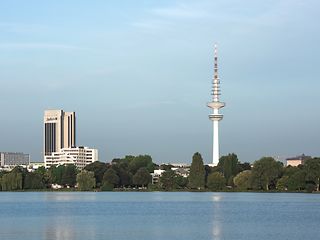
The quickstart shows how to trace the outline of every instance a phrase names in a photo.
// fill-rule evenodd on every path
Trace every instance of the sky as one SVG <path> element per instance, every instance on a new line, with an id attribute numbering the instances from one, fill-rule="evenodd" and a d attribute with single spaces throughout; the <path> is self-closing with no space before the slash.
<path id="1" fill-rule="evenodd" d="M 227 104 L 221 111 L 225 118 L 220 123 L 220 154 L 236 153 L 241 162 L 252 162 L 264 156 L 271 156 L 282 159 L 304 153 L 313 156 L 320 156 L 320 107 L 320 48 L 319 1 L 315 0 L 203 0 L 195 1 L 155 0 L 133 1 L 71 0 L 67 1 L 15 0 L 1 0 L 0 8 L 0 151 L 31 153 L 31 161 L 42 161 L 44 109 L 62 109 L 66 111 L 75 111 L 77 116 L 77 144 L 99 149 L 99 161 L 107 161 L 127 155 L 150 154 L 156 163 L 190 163 L 194 152 L 201 152 L 205 163 L 211 163 L 212 135 L 212 122 L 207 118 L 211 111 L 206 105 L 211 99 L 210 92 L 213 73 L 213 44 L 218 43 L 219 69 L 222 95 L 220 99 Z"/>

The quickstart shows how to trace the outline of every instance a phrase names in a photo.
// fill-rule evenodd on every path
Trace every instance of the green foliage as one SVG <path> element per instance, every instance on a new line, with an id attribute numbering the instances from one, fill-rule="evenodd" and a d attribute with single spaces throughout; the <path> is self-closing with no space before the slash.
<path id="1" fill-rule="evenodd" d="M 118 175 L 120 179 L 120 183 L 119 181 L 120 186 L 126 187 L 132 185 L 133 177 L 133 175 L 129 172 L 125 171 L 127 170 L 121 169 L 118 171 Z"/>
<path id="2" fill-rule="evenodd" d="M 306 182 L 308 185 L 308 187 L 309 191 L 312 187 L 311 184 L 315 185 L 315 189 L 318 190 L 319 190 L 319 186 L 320 170 L 320 159 L 314 158 L 315 159 L 310 159 L 306 160 L 303 167 L 306 173 Z"/>
<path id="3" fill-rule="evenodd" d="M 282 176 L 277 182 L 276 189 L 280 191 L 286 191 L 288 189 L 288 185 L 289 179 L 290 177 L 286 175 Z"/>
<path id="4" fill-rule="evenodd" d="M 47 172 L 45 167 L 43 166 L 39 167 L 39 168 L 35 170 L 35 173 L 37 173 L 43 176 L 47 173 L 45 172 Z"/>
<path id="5" fill-rule="evenodd" d="M 176 189 L 177 186 L 176 181 L 177 176 L 175 172 L 174 171 L 170 169 L 162 173 L 162 176 L 160 178 L 160 182 L 162 189 L 168 191 Z"/>
<path id="6" fill-rule="evenodd" d="M 218 172 L 211 173 L 208 177 L 207 185 L 208 187 L 211 191 L 218 191 L 224 189 L 224 188 L 226 185 L 226 180 L 222 173 Z"/>
<path id="7" fill-rule="evenodd" d="M 70 164 L 66 165 L 64 165 L 52 166 L 50 167 L 47 174 L 48 182 L 49 183 L 53 184 L 57 184 L 65 186 L 69 186 L 73 187 L 76 183 L 77 170 L 75 166 L 76 165 Z M 46 177 L 46 175 L 43 176 Z"/>
<path id="8" fill-rule="evenodd" d="M 132 183 L 132 175 L 128 170 L 128 163 L 126 160 L 122 160 L 117 161 L 112 164 L 112 168 L 116 173 L 118 175 L 119 179 L 118 185 L 124 187 L 130 186 Z"/>
<path id="9" fill-rule="evenodd" d="M 233 154 L 229 154 L 226 156 L 222 156 L 219 160 L 219 161 L 218 165 L 222 168 L 222 172 L 225 178 L 229 180 L 232 177 L 230 176 L 235 176 L 238 172 L 238 158 L 236 154 L 232 153 Z"/>
<path id="10" fill-rule="evenodd" d="M 104 163 L 97 161 L 86 166 L 84 169 L 88 171 L 94 172 L 94 176 L 96 181 L 96 185 L 99 186 L 101 185 L 103 178 L 103 176 L 105 172 L 107 169 L 107 165 Z"/>
<path id="11" fill-rule="evenodd" d="M 71 187 L 75 186 L 76 182 L 76 178 L 77 174 L 76 166 L 72 164 L 67 164 L 69 165 L 65 165 L 62 173 L 61 180 L 61 184 L 65 186 L 71 186 Z"/>
<path id="12" fill-rule="evenodd" d="M 118 175 L 117 175 L 116 171 L 111 168 L 110 168 L 104 173 L 103 178 L 103 185 L 106 182 L 112 184 L 114 186 L 118 185 L 119 184 L 119 180 L 120 180 Z"/>
<path id="13" fill-rule="evenodd" d="M 217 168 L 217 166 L 213 167 L 208 166 L 210 165 L 206 165 L 204 166 L 205 170 L 205 183 L 207 183 L 207 179 L 210 174 L 216 171 L 218 171 Z"/>
<path id="14" fill-rule="evenodd" d="M 148 185 L 151 181 L 151 176 L 147 168 L 142 167 L 142 168 L 139 169 L 133 177 L 133 184 L 138 185 L 136 186 L 141 186 L 143 187 Z"/>
<path id="15" fill-rule="evenodd" d="M 301 169 L 298 167 L 288 166 L 286 167 L 285 167 L 283 171 L 283 175 L 286 176 L 290 177 L 295 173 Z"/>
<path id="16" fill-rule="evenodd" d="M 305 180 L 306 174 L 304 170 L 298 168 L 298 169 L 295 173 L 290 176 L 287 183 L 288 187 L 288 190 L 293 191 L 300 190 L 304 190 L 306 186 Z"/>
<path id="17" fill-rule="evenodd" d="M 160 186 L 158 185 L 160 184 L 149 184 L 148 186 L 148 190 L 151 191 L 158 191 L 162 190 Z"/>
<path id="18" fill-rule="evenodd" d="M 251 189 L 251 170 L 246 170 L 239 173 L 235 176 L 233 180 L 234 184 L 235 185 L 237 189 L 244 191 L 250 189 Z"/>
<path id="19" fill-rule="evenodd" d="M 190 169 L 189 180 L 189 187 L 192 189 L 204 189 L 205 183 L 205 170 L 201 154 L 197 152 L 193 155 L 192 162 Z"/>
<path id="20" fill-rule="evenodd" d="M 187 188 L 188 184 L 188 179 L 189 178 L 185 177 L 178 175 L 175 179 L 176 184 L 176 188 L 179 189 L 183 189 Z"/>
<path id="21" fill-rule="evenodd" d="M 103 183 L 103 184 L 100 189 L 102 191 L 112 191 L 114 188 L 114 184 L 110 183 L 106 181 L 104 182 Z"/>
<path id="22" fill-rule="evenodd" d="M 31 173 L 27 173 L 24 180 L 24 189 L 34 189 L 32 190 L 39 189 L 44 189 L 45 187 L 45 186 L 43 177 L 44 176 L 37 172 L 29 172 Z"/>
<path id="23" fill-rule="evenodd" d="M 12 171 L 3 175 L 1 179 L 1 185 L 2 191 L 6 191 L 21 190 L 23 187 L 23 176 L 21 172 L 15 171 L 12 170 Z"/>
<path id="24" fill-rule="evenodd" d="M 76 179 L 79 191 L 89 191 L 96 187 L 96 182 L 94 174 L 94 172 L 91 172 L 89 171 L 84 170 L 77 174 L 77 175 Z"/>
<path id="25" fill-rule="evenodd" d="M 162 170 L 168 171 L 166 170 L 172 170 L 170 169 L 174 166 L 170 164 L 162 164 L 162 166 L 161 164 L 159 168 Z"/>
<path id="26" fill-rule="evenodd" d="M 112 169 L 115 171 L 119 178 L 119 182 L 116 185 L 124 187 L 132 186 L 130 185 L 135 184 L 133 180 L 134 176 L 138 171 L 139 169 L 143 168 L 147 169 L 148 173 L 153 172 L 157 165 L 152 162 L 152 160 L 151 156 L 147 155 L 142 155 L 134 156 L 128 155 L 130 156 L 125 156 L 124 158 L 118 159 L 113 159 L 112 162 Z"/>
<path id="27" fill-rule="evenodd" d="M 312 183 L 314 182 L 309 183 L 311 182 L 307 182 L 305 188 L 308 193 L 312 193 L 312 192 L 317 190 L 317 188 L 316 184 Z"/>
<path id="28" fill-rule="evenodd" d="M 153 164 L 151 156 L 147 155 L 140 155 L 138 156 L 133 158 L 129 163 L 129 167 L 128 167 L 130 172 L 134 175 L 135 175 L 140 168 L 146 168 L 150 174 L 151 171 L 152 173 L 154 169 L 154 164 Z"/>
<path id="29" fill-rule="evenodd" d="M 238 162 L 237 167 L 237 173 L 239 173 L 246 170 L 251 170 L 251 164 L 247 162 L 242 163 Z"/>
<path id="30" fill-rule="evenodd" d="M 254 189 L 260 190 L 262 189 L 268 191 L 271 187 L 271 189 L 276 187 L 276 180 L 280 177 L 282 172 L 283 164 L 280 162 L 275 161 L 272 157 L 264 157 L 254 163 L 252 171 L 252 185 Z"/>
<path id="31" fill-rule="evenodd" d="M 62 185 L 62 177 L 65 167 L 66 166 L 60 165 L 58 166 L 51 166 L 48 171 L 49 179 L 49 183 Z"/>

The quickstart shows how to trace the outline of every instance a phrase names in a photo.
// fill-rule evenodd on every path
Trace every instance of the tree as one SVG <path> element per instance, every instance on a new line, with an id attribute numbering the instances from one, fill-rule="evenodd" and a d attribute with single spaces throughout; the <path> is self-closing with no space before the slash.
<path id="1" fill-rule="evenodd" d="M 258 189 L 262 189 L 267 191 L 271 188 L 275 188 L 277 179 L 281 176 L 283 166 L 284 165 L 280 162 L 275 161 L 272 157 L 264 157 L 254 163 L 252 171 L 252 180 L 253 188 Z"/>
<path id="2" fill-rule="evenodd" d="M 174 167 L 174 166 L 170 164 L 161 164 L 159 168 L 162 170 L 168 171 L 166 170 L 172 170 L 170 169 Z"/>
<path id="3" fill-rule="evenodd" d="M 197 152 L 193 155 L 192 161 L 191 168 L 190 166 L 189 183 L 189 187 L 193 189 L 204 189 L 205 183 L 205 170 L 201 154 Z"/>
<path id="4" fill-rule="evenodd" d="M 44 180 L 42 175 L 39 173 L 35 172 L 31 172 L 26 174 L 24 182 L 24 189 L 41 189 L 45 188 Z"/>
<path id="5" fill-rule="evenodd" d="M 187 187 L 188 183 L 188 179 L 189 178 L 178 175 L 175 179 L 176 187 L 180 189 L 185 189 Z"/>
<path id="6" fill-rule="evenodd" d="M 128 169 L 128 165 L 127 161 L 120 160 L 112 164 L 112 169 L 115 171 L 119 178 L 119 181 L 118 185 L 123 187 L 130 186 L 132 183 L 132 175 L 129 171 Z"/>
<path id="7" fill-rule="evenodd" d="M 141 155 L 134 157 L 129 163 L 129 167 L 128 167 L 130 172 L 134 175 L 135 175 L 138 170 L 143 167 L 147 169 L 149 173 L 152 172 L 153 172 L 154 168 L 154 164 L 153 164 L 151 156 L 147 155 Z"/>
<path id="8" fill-rule="evenodd" d="M 130 186 L 132 183 L 132 179 L 133 177 L 131 173 L 121 168 L 118 173 L 119 179 L 120 177 L 120 182 L 119 184 L 123 187 Z"/>
<path id="9" fill-rule="evenodd" d="M 283 171 L 283 175 L 286 176 L 290 177 L 295 173 L 300 170 L 300 168 L 295 166 L 294 167 L 292 166 L 289 166 L 285 167 Z"/>
<path id="10" fill-rule="evenodd" d="M 251 188 L 251 170 L 246 170 L 239 173 L 235 176 L 233 180 L 236 187 L 238 189 L 244 191 L 242 190 L 247 190 Z"/>
<path id="11" fill-rule="evenodd" d="M 61 178 L 61 183 L 62 185 L 71 186 L 71 187 L 75 186 L 76 182 L 76 178 L 77 174 L 76 166 L 72 164 L 67 164 L 69 165 L 65 165 Z"/>
<path id="12" fill-rule="evenodd" d="M 21 190 L 23 187 L 23 178 L 22 173 L 15 171 L 12 170 L 12 171 L 3 175 L 1 179 L 1 185 L 2 191 L 8 191 L 17 190 Z"/>
<path id="13" fill-rule="evenodd" d="M 79 173 L 78 173 L 76 178 L 78 189 L 81 191 L 89 191 L 93 189 L 96 185 L 96 181 L 95 179 L 94 172 L 92 172 L 84 170 Z"/>
<path id="14" fill-rule="evenodd" d="M 114 186 L 119 184 L 119 178 L 116 172 L 116 171 L 111 168 L 110 168 L 104 173 L 103 178 L 103 183 L 107 182 L 113 185 L 113 188 Z"/>
<path id="15" fill-rule="evenodd" d="M 219 165 L 222 167 L 222 171 L 225 178 L 228 181 L 234 176 L 238 173 L 238 158 L 236 154 L 232 153 L 233 154 L 229 154 L 226 156 L 222 156 L 219 160 L 218 166 Z"/>
<path id="16" fill-rule="evenodd" d="M 151 181 L 151 176 L 149 172 L 146 168 L 143 167 L 139 169 L 133 177 L 133 184 L 144 187 L 148 185 Z"/>
<path id="17" fill-rule="evenodd" d="M 103 176 L 105 172 L 107 169 L 107 165 L 104 163 L 97 161 L 86 166 L 84 169 L 88 171 L 94 172 L 94 174 L 96 181 L 96 185 L 99 186 L 101 185 L 103 178 Z"/>
<path id="18" fill-rule="evenodd" d="M 282 191 L 286 191 L 288 189 L 288 185 L 289 179 L 290 177 L 286 175 L 282 176 L 277 182 L 276 189 Z"/>
<path id="19" fill-rule="evenodd" d="M 293 191 L 300 190 L 304 190 L 306 186 L 305 177 L 306 179 L 306 172 L 303 170 L 298 168 L 298 169 L 295 173 L 290 176 L 287 183 L 288 187 L 288 190 Z"/>
<path id="20" fill-rule="evenodd" d="M 312 189 L 312 186 L 310 185 L 314 185 L 313 188 L 318 191 L 319 189 L 320 170 L 320 159 L 314 158 L 313 159 L 309 159 L 305 161 L 304 166 L 303 166 L 306 172 L 306 179 L 305 179 L 309 189 Z"/>
<path id="21" fill-rule="evenodd" d="M 59 166 L 54 165 L 50 167 L 48 171 L 49 181 L 49 183 L 53 184 L 57 184 L 62 185 L 62 176 L 64 172 L 65 168 L 65 166 L 63 165 L 57 165 Z"/>
<path id="22" fill-rule="evenodd" d="M 247 170 L 251 170 L 251 164 L 247 162 L 242 163 L 238 162 L 237 167 L 237 174 L 243 171 Z"/>
<path id="23" fill-rule="evenodd" d="M 112 191 L 114 188 L 114 184 L 108 183 L 110 182 L 105 181 L 105 183 L 104 181 L 100 189 L 102 191 Z"/>
<path id="24" fill-rule="evenodd" d="M 160 177 L 160 181 L 162 189 L 168 191 L 172 190 L 176 188 L 176 180 L 177 176 L 175 172 L 174 171 L 170 169 L 162 173 L 162 176 Z"/>
<path id="25" fill-rule="evenodd" d="M 222 173 L 218 172 L 214 172 L 208 176 L 208 180 L 207 185 L 210 190 L 215 191 L 222 190 L 226 185 L 226 180 Z"/>

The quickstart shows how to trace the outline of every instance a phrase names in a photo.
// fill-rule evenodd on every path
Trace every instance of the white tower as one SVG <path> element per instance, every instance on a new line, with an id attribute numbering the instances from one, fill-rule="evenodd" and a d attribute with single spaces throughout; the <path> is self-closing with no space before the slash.
<path id="1" fill-rule="evenodd" d="M 212 101 L 207 104 L 209 108 L 213 109 L 213 113 L 209 115 L 209 119 L 214 122 L 213 123 L 213 160 L 211 165 L 215 166 L 218 164 L 219 160 L 219 121 L 223 119 L 223 115 L 219 113 L 219 109 L 225 106 L 225 103 L 219 101 L 220 89 L 220 81 L 218 75 L 218 63 L 217 50 L 217 46 L 215 43 L 214 50 L 214 75 L 212 83 L 213 84 L 212 89 L 212 97 L 213 95 Z"/>

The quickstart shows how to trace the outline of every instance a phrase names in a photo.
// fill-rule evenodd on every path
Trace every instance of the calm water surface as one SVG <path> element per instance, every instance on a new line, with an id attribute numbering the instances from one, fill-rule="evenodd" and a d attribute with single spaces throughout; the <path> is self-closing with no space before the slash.
<path id="1" fill-rule="evenodd" d="M 66 192 L 20 193 L 12 193 L 0 192 L 0 239 L 7 240 L 18 239 L 29 240 L 42 239 L 51 240 L 55 239 L 82 240 L 99 239 L 134 240 L 156 239 L 203 240 L 207 239 L 226 240 L 277 240 L 320 239 L 320 195 L 316 194 L 232 193 L 161 193 L 157 192 L 149 193 L 70 193 Z"/>

